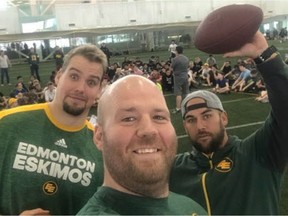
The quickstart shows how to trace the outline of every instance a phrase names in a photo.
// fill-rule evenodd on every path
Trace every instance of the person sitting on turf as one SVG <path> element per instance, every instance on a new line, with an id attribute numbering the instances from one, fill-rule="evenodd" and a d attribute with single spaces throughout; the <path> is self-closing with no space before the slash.
<path id="1" fill-rule="evenodd" d="M 224 74 L 221 72 L 217 72 L 217 74 L 216 85 L 214 89 L 213 87 L 213 92 L 216 93 L 221 93 L 219 94 L 226 93 L 230 93 L 230 91 L 229 80 L 225 78 L 224 79 Z"/>
<path id="2" fill-rule="evenodd" d="M 236 79 L 231 88 L 232 90 L 237 91 L 242 91 L 243 88 L 246 84 L 247 79 L 250 77 L 250 72 L 251 74 L 250 69 L 249 71 L 246 67 L 246 64 L 243 62 L 238 65 L 239 69 L 241 72 L 241 73 L 237 79 Z"/>
<path id="3" fill-rule="evenodd" d="M 258 93 L 257 83 L 260 79 L 260 76 L 257 70 L 258 69 L 252 69 L 249 78 L 248 76 L 246 83 L 245 81 L 245 85 L 242 89 L 243 92 Z"/>

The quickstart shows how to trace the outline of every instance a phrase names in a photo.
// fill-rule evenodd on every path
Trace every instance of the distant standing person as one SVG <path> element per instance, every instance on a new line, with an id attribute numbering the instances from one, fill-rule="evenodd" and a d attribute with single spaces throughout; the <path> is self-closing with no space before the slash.
<path id="1" fill-rule="evenodd" d="M 38 79 L 40 82 L 41 80 L 40 81 L 39 70 L 39 56 L 34 50 L 34 48 L 31 48 L 30 51 L 28 59 L 28 62 L 30 66 L 31 75 L 32 75 Z"/>
<path id="2" fill-rule="evenodd" d="M 176 96 L 176 109 L 172 113 L 176 113 L 180 112 L 180 107 L 182 99 L 183 98 L 189 93 L 188 73 L 189 59 L 185 56 L 183 54 L 183 47 L 177 45 L 176 50 L 176 57 L 172 59 L 172 62 L 171 67 L 173 71 L 174 81 L 174 93 Z"/>
<path id="3" fill-rule="evenodd" d="M 176 51 L 177 43 L 176 45 L 175 40 L 172 40 L 170 46 L 169 44 L 168 50 L 170 53 L 170 59 L 171 59 L 175 57 L 176 57 Z"/>
<path id="4" fill-rule="evenodd" d="M 8 70 L 9 64 L 11 68 L 11 63 L 8 57 L 4 52 L 4 51 L 1 50 L 0 53 L 0 59 L 1 75 L 1 86 L 4 86 L 4 77 L 6 77 L 7 84 L 10 85 L 11 85 L 9 77 Z"/>
<path id="5" fill-rule="evenodd" d="M 64 60 L 64 54 L 60 47 L 58 46 L 55 47 L 55 51 L 53 55 L 53 56 L 55 60 L 56 67 L 56 71 L 59 71 L 63 64 Z"/>
<path id="6" fill-rule="evenodd" d="M 103 51 L 107 58 L 108 64 L 109 66 L 110 62 L 110 58 L 111 56 L 109 48 L 107 47 L 105 43 L 102 43 L 100 49 Z"/>

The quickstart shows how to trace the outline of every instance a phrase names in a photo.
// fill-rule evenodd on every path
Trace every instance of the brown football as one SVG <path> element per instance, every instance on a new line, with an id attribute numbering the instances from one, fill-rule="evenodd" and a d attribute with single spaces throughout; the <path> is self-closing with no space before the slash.
<path id="1" fill-rule="evenodd" d="M 195 47 L 200 50 L 207 53 L 212 54 L 221 54 L 237 50 L 252 39 L 255 34 L 258 30 L 262 22 L 263 18 L 263 13 L 260 7 L 248 4 L 238 5 L 235 4 L 222 7 L 213 11 L 201 22 L 196 31 L 195 38 Z"/>

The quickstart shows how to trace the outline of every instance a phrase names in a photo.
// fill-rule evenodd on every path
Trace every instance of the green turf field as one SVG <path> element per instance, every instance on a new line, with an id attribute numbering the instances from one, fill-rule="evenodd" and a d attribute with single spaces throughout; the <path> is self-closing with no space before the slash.
<path id="1" fill-rule="evenodd" d="M 253 95 L 238 93 L 232 93 L 228 95 L 221 95 L 220 97 L 223 103 L 224 108 L 227 112 L 229 117 L 228 133 L 239 136 L 240 138 L 244 138 L 259 128 L 269 112 L 270 109 L 269 104 L 264 104 L 254 101 L 255 96 Z M 179 152 L 188 151 L 192 148 L 191 147 L 183 129 L 181 116 L 180 114 L 172 115 L 172 121 L 177 133 L 179 140 Z M 14 64 L 9 71 L 11 83 L 16 84 L 16 77 L 20 75 L 24 77 L 24 83 L 28 83 L 30 75 L 28 64 Z M 54 64 L 53 60 L 48 62 L 41 62 L 39 71 L 42 81 L 42 86 L 44 86 L 48 80 L 52 70 L 54 70 Z M 280 213 L 287 215 L 288 213 L 288 174 L 286 174 L 283 184 L 282 191 L 282 196 L 280 209 Z M 146 63 L 151 55 L 159 56 L 161 60 L 167 60 L 169 53 L 167 50 L 164 51 L 151 52 L 132 54 L 127 57 L 133 59 L 138 56 Z M 184 50 L 184 54 L 192 60 L 197 56 L 201 57 L 204 62 L 209 55 L 200 52 L 193 48 Z M 165 96 L 169 109 L 175 108 L 175 96 L 170 94 L 165 94 Z M 284 57 L 286 52 L 288 53 L 288 44 L 281 44 L 278 42 L 271 42 L 280 48 L 281 55 Z M 10 86 L 0 87 L 0 91 L 5 95 L 9 95 L 9 93 L 14 87 L 14 85 Z M 110 59 L 111 62 L 122 62 L 125 56 L 117 56 Z M 224 60 L 220 55 L 215 55 L 215 56 L 221 67 Z"/>

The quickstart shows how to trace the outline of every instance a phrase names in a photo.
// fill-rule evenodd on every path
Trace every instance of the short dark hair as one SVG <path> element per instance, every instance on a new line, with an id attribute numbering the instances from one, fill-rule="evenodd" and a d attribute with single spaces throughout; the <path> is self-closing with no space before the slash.
<path id="1" fill-rule="evenodd" d="M 183 47 L 182 46 L 178 46 L 177 45 L 176 50 L 178 54 L 182 54 L 183 52 Z"/>
<path id="2" fill-rule="evenodd" d="M 246 64 L 243 60 L 239 65 L 240 66 L 242 66 L 246 68 Z"/>
<path id="3" fill-rule="evenodd" d="M 101 64 L 103 69 L 102 80 L 105 73 L 107 69 L 108 65 L 107 58 L 103 51 L 94 45 L 88 44 L 84 44 L 86 45 L 82 45 L 71 50 L 66 54 L 64 58 L 64 62 L 62 68 L 63 71 L 65 71 L 71 59 L 75 56 L 81 56 L 88 60 L 88 61 L 93 62 L 99 63 Z"/>

